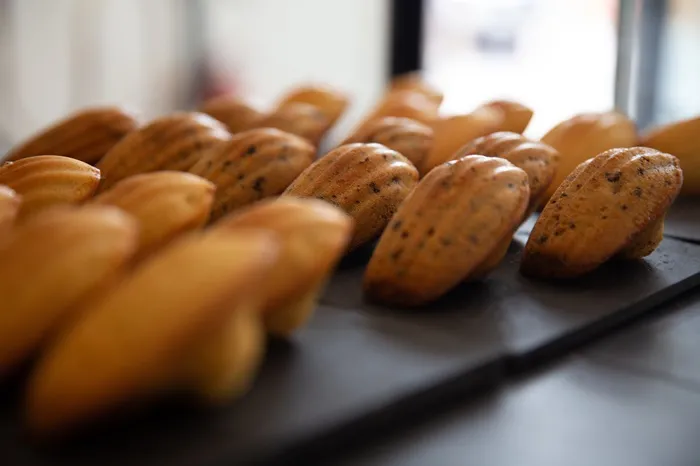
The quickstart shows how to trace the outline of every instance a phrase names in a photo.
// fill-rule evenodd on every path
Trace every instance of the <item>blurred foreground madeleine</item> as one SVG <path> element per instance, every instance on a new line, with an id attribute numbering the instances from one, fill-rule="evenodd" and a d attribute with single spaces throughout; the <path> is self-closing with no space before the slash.
<path id="1" fill-rule="evenodd" d="M 289 196 L 320 199 L 338 207 L 347 213 L 354 219 L 355 229 L 350 245 L 351 249 L 367 242 L 379 236 L 401 203 L 416 184 L 418 179 L 418 172 L 410 161 L 397 152 L 375 143 L 366 144 L 356 143 L 338 147 L 316 161 L 299 175 L 283 194 Z"/>
<path id="2" fill-rule="evenodd" d="M 694 118 L 683 120 L 653 128 L 642 135 L 639 145 L 656 149 L 660 151 L 672 154 L 678 158 L 684 173 L 684 181 L 681 193 L 689 195 L 700 195 L 700 116 Z"/>
<path id="3" fill-rule="evenodd" d="M 316 152 L 314 146 L 301 137 L 272 128 L 261 128 L 238 133 L 229 141 L 202 157 L 189 172 L 211 181 L 216 185 L 216 191 L 211 218 L 215 220 L 234 210 L 265 198 L 279 195 L 313 162 Z"/>
<path id="4" fill-rule="evenodd" d="M 232 134 L 247 130 L 255 126 L 259 120 L 263 117 L 263 113 L 241 99 L 230 95 L 224 95 L 209 99 L 200 106 L 199 111 L 208 115 L 223 123 Z"/>
<path id="5" fill-rule="evenodd" d="M 80 310 L 80 317 L 57 334 L 38 361 L 28 383 L 26 406 L 26 420 L 32 432 L 39 436 L 61 436 L 85 427 L 117 410 L 131 409 L 155 396 L 172 391 L 186 391 L 209 403 L 222 403 L 244 393 L 251 384 L 263 354 L 264 334 L 260 320 L 260 283 L 264 282 L 277 256 L 278 243 L 272 233 L 256 230 L 241 230 L 225 235 L 192 233 L 178 240 L 142 264 L 111 291 Z"/>
<path id="6" fill-rule="evenodd" d="M 134 114 L 120 107 L 111 106 L 109 107 L 92 107 L 81 110 L 72 114 L 50 126 L 39 131 L 17 146 L 10 150 L 5 159 L 7 161 L 15 161 L 28 157 L 44 155 L 59 155 L 76 159 L 91 164 L 98 162 L 106 153 L 126 135 L 137 129 L 139 123 Z"/>
<path id="7" fill-rule="evenodd" d="M 636 126 L 627 116 L 617 112 L 579 114 L 557 125 L 541 138 L 542 142 L 555 148 L 560 154 L 559 166 L 554 179 L 543 198 L 543 202 L 550 198 L 561 183 L 580 163 L 597 155 L 606 150 L 614 148 L 624 148 L 636 146 L 638 141 Z"/>
<path id="8" fill-rule="evenodd" d="M 137 174 L 163 170 L 188 171 L 205 153 L 229 140 L 231 136 L 222 123 L 207 115 L 195 112 L 178 112 L 154 120 L 130 134 L 113 147 L 97 165 L 102 172 L 103 181 L 99 190 L 104 191 L 126 177 Z"/>
<path id="9" fill-rule="evenodd" d="M 307 322 L 315 309 L 320 292 L 346 249 L 352 235 L 354 221 L 351 217 L 337 207 L 317 199 L 303 199 L 286 196 L 281 198 L 263 200 L 223 218 L 211 228 L 215 231 L 225 233 L 243 228 L 258 228 L 272 231 L 278 234 L 281 244 L 279 257 L 269 279 L 257 286 L 264 287 L 265 301 L 263 312 L 263 321 L 267 331 L 276 336 L 287 337 Z"/>
<path id="10" fill-rule="evenodd" d="M 527 207 L 529 196 L 527 174 L 504 159 L 472 155 L 439 165 L 425 176 L 401 205 L 380 238 L 365 272 L 364 291 L 370 299 L 389 305 L 418 306 L 434 301 L 461 282 L 483 276 L 500 263 Z"/>
<path id="11" fill-rule="evenodd" d="M 608 150 L 580 164 L 561 184 L 544 208 L 533 229 L 526 245 L 521 264 L 521 271 L 528 276 L 556 279 L 574 278 L 588 273 L 612 258 L 637 259 L 651 254 L 663 238 L 663 224 L 665 213 L 680 191 L 683 181 L 683 173 L 677 158 L 650 148 L 636 147 Z"/>
<path id="12" fill-rule="evenodd" d="M 98 189 L 101 181 L 101 175 L 100 170 L 86 163 L 72 158 L 61 156 L 36 156 L 19 160 L 15 162 L 7 162 L 0 166 L 0 185 L 7 185 L 23 198 L 18 217 L 22 220 L 39 213 L 53 206 L 65 204 L 80 204 L 91 198 Z"/>
<path id="13" fill-rule="evenodd" d="M 3 246 L 0 255 L 0 363 L 0 376 L 7 373 L 17 365 L 36 353 L 40 346 L 58 330 L 70 323 L 83 304 L 118 280 L 136 251 L 138 236 L 138 226 L 132 218 L 116 208 L 103 206 L 80 207 L 64 206 L 51 209 L 35 216 L 16 228 Z"/>
<path id="14" fill-rule="evenodd" d="M 170 171 L 163 171 L 135 175 L 126 178 L 107 191 L 97 196 L 91 203 L 103 205 L 113 205 L 132 215 L 139 223 L 138 257 L 142 258 L 161 248 L 182 233 L 202 227 L 207 223 L 213 203 L 216 188 L 210 181 L 189 173 Z"/>

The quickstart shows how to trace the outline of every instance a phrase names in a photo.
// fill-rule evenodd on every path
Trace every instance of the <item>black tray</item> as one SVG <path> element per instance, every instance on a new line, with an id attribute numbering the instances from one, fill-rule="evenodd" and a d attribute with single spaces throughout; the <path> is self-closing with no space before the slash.
<path id="1" fill-rule="evenodd" d="M 343 264 L 329 285 L 313 321 L 290 342 L 273 342 L 258 382 L 248 396 L 228 407 L 209 411 L 167 402 L 128 420 L 116 422 L 58 449 L 37 450 L 23 435 L 15 414 L 16 398 L 7 394 L 0 412 L 0 464 L 42 465 L 47 464 L 94 465 L 157 465 L 239 464 L 314 456 L 344 443 L 357 443 L 430 412 L 438 404 L 470 395 L 470 391 L 502 382 L 510 371 L 520 371 L 556 356 L 631 319 L 700 282 L 700 247 L 667 238 L 653 255 L 644 261 L 610 264 L 588 277 L 566 286 L 528 280 L 518 275 L 517 268 L 524 235 L 519 234 L 502 266 L 484 283 L 464 285 L 429 309 L 407 313 L 364 303 L 360 288 L 365 259 L 358 255 Z"/>
<path id="2" fill-rule="evenodd" d="M 665 220 L 665 234 L 679 239 L 700 243 L 700 197 L 684 197 L 676 200 L 669 210 Z"/>

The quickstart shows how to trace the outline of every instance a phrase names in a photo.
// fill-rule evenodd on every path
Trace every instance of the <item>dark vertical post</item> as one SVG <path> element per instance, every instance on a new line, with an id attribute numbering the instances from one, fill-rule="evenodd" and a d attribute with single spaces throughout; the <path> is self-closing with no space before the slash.
<path id="1" fill-rule="evenodd" d="M 668 15 L 668 0 L 642 0 L 641 29 L 639 36 L 639 57 L 636 96 L 636 118 L 638 127 L 643 130 L 654 123 L 658 115 L 659 105 L 660 66 L 661 48 Z"/>
<path id="2" fill-rule="evenodd" d="M 390 15 L 391 25 L 391 55 L 389 77 L 393 77 L 405 73 L 421 69 L 421 56 L 423 41 L 423 25 L 424 7 L 427 0 L 391 0 L 391 10 Z"/>

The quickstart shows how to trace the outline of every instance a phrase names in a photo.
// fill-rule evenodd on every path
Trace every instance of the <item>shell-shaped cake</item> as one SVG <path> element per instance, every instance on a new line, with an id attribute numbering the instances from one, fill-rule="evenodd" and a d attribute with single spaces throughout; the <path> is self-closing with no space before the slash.
<path id="1" fill-rule="evenodd" d="M 92 164 L 97 162 L 116 144 L 125 136 L 136 129 L 139 124 L 134 114 L 120 107 L 91 107 L 77 112 L 36 133 L 10 151 L 5 160 L 14 161 L 29 157 L 41 155 L 59 155 L 73 158 Z"/>
<path id="2" fill-rule="evenodd" d="M 259 120 L 263 117 L 263 114 L 252 106 L 237 97 L 227 95 L 211 98 L 203 103 L 199 109 L 203 113 L 208 115 L 223 123 L 230 132 L 234 134 L 254 127 Z"/>
<path id="3" fill-rule="evenodd" d="M 207 223 L 214 200 L 215 186 L 210 181 L 189 173 L 170 171 L 162 171 L 135 175 L 122 180 L 109 190 L 97 196 L 92 203 L 116 206 L 132 215 L 139 222 L 139 256 L 143 257 L 162 247 L 184 232 L 202 227 Z"/>
<path id="4" fill-rule="evenodd" d="M 541 141 L 555 148 L 560 154 L 560 162 L 555 178 L 546 192 L 544 202 L 549 199 L 564 179 L 581 163 L 609 149 L 632 147 L 637 145 L 637 133 L 635 123 L 624 115 L 617 112 L 579 114 L 560 123 L 542 137 Z"/>
<path id="5" fill-rule="evenodd" d="M 499 131 L 504 131 L 522 134 L 527 127 L 535 111 L 517 102 L 506 100 L 494 100 L 486 103 L 477 108 L 476 112 L 485 109 L 496 109 L 502 113 L 502 121 L 499 127 Z"/>
<path id="6" fill-rule="evenodd" d="M 572 278 L 588 273 L 613 257 L 639 258 L 652 252 L 660 242 L 665 212 L 679 193 L 683 180 L 683 174 L 677 158 L 650 148 L 635 147 L 608 150 L 579 165 L 559 187 L 544 208 L 533 229 L 526 246 L 521 265 L 522 272 L 528 275 L 546 278 Z"/>
<path id="7" fill-rule="evenodd" d="M 641 136 L 640 146 L 653 148 L 663 152 L 672 154 L 678 158 L 684 173 L 684 182 L 681 192 L 685 194 L 698 195 L 700 191 L 700 117 L 696 117 L 653 128 Z"/>
<path id="8" fill-rule="evenodd" d="M 282 198 L 263 200 L 222 219 L 212 229 L 223 232 L 234 231 L 241 228 L 261 228 L 278 234 L 281 244 L 279 258 L 269 280 L 258 285 L 266 288 L 263 320 L 267 331 L 276 336 L 287 337 L 307 322 L 316 307 L 318 297 L 331 272 L 344 253 L 352 235 L 353 223 L 351 217 L 337 207 L 317 199 L 305 199 L 286 196 Z"/>
<path id="9" fill-rule="evenodd" d="M 217 188 L 211 218 L 215 220 L 236 209 L 264 198 L 279 195 L 314 161 L 316 150 L 306 139 L 270 127 L 245 131 L 236 135 L 228 142 L 205 156 L 192 168 L 190 172 L 213 182 Z"/>
<path id="10" fill-rule="evenodd" d="M 125 406 L 129 406 L 169 390 L 191 390 L 206 400 L 217 403 L 246 391 L 259 364 L 264 350 L 264 335 L 259 319 L 258 284 L 264 281 L 276 257 L 277 244 L 273 237 L 263 231 L 247 230 L 226 235 L 192 234 L 175 242 L 139 266 L 109 292 L 90 302 L 50 343 L 39 359 L 29 380 L 27 392 L 27 423 L 34 434 L 47 437 L 67 435 Z"/>
<path id="11" fill-rule="evenodd" d="M 118 278 L 135 251 L 137 242 L 137 225 L 128 215 L 113 207 L 59 207 L 29 220 L 16 227 L 0 257 L 0 368 L 0 375 L 8 372 L 35 352 L 50 334 L 94 294 Z"/>
<path id="12" fill-rule="evenodd" d="M 478 138 L 465 146 L 454 155 L 455 159 L 474 154 L 504 158 L 523 170 L 527 173 L 530 187 L 530 208 L 536 207 L 551 183 L 555 175 L 559 159 L 559 154 L 555 149 L 542 142 L 531 140 L 517 133 L 511 132 L 498 132 Z"/>
<path id="13" fill-rule="evenodd" d="M 278 109 L 292 103 L 299 103 L 312 105 L 322 112 L 327 118 L 329 127 L 335 124 L 347 109 L 349 104 L 349 98 L 344 92 L 327 85 L 304 85 L 292 90 L 281 99 L 278 105 Z"/>
<path id="14" fill-rule="evenodd" d="M 351 249 L 380 235 L 400 204 L 415 186 L 418 179 L 418 172 L 408 159 L 397 152 L 375 143 L 366 144 L 356 143 L 338 147 L 319 159 L 306 169 L 285 191 L 285 195 L 300 197 L 311 197 L 321 199 L 339 207 L 350 215 L 355 220 L 355 230 L 350 245 Z"/>
<path id="15" fill-rule="evenodd" d="M 0 240 L 4 237 L 7 232 L 11 229 L 14 224 L 20 209 L 22 198 L 12 189 L 4 185 L 0 185 Z"/>
<path id="16" fill-rule="evenodd" d="M 409 118 L 395 117 L 383 117 L 369 122 L 346 139 L 341 145 L 356 143 L 379 143 L 402 154 L 413 163 L 416 167 L 420 167 L 433 145 L 433 131 L 431 127 Z"/>
<path id="17" fill-rule="evenodd" d="M 501 258 L 504 244 L 508 244 L 527 207 L 529 196 L 527 174 L 504 159 L 473 155 L 442 164 L 426 175 L 401 205 L 382 235 L 367 266 L 364 283 L 365 293 L 373 300 L 387 304 L 406 306 L 418 306 L 432 302 L 463 281 L 481 274 L 496 265 L 491 257 Z"/>
<path id="18" fill-rule="evenodd" d="M 134 174 L 165 170 L 187 171 L 207 152 L 231 138 L 231 136 L 222 123 L 205 114 L 193 112 L 178 112 L 152 121 L 140 129 L 131 133 L 110 150 L 97 165 L 102 171 L 103 181 L 100 189 L 104 191 L 123 179 Z"/>
<path id="19" fill-rule="evenodd" d="M 291 102 L 280 107 L 274 112 L 260 119 L 255 126 L 261 128 L 267 127 L 274 128 L 303 137 L 313 144 L 317 146 L 332 124 L 327 115 L 314 105 L 298 102 Z"/>
<path id="20" fill-rule="evenodd" d="M 54 205 L 67 204 L 79 204 L 91 198 L 97 190 L 101 179 L 100 170 L 86 163 L 72 158 L 60 156 L 36 156 L 18 160 L 14 162 L 8 162 L 0 166 L 0 183 L 9 187 L 22 196 L 22 202 L 19 214 L 19 218 L 26 218 Z"/>

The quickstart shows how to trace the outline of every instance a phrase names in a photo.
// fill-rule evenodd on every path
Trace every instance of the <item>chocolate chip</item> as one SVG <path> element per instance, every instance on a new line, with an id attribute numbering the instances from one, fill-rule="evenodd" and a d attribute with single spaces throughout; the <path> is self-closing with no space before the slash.
<path id="1" fill-rule="evenodd" d="M 603 215 L 602 217 L 601 215 L 601 219 L 605 220 L 609 217 L 607 215 Z"/>
<path id="2" fill-rule="evenodd" d="M 427 235 L 430 237 L 432 237 L 435 233 L 435 229 L 432 227 L 427 231 Z"/>
<path id="3" fill-rule="evenodd" d="M 538 244 L 544 244 L 548 239 L 548 235 L 542 235 L 536 240 Z"/>
<path id="4" fill-rule="evenodd" d="M 508 183 L 507 186 L 510 189 L 514 189 L 515 187 L 516 186 L 512 183 Z"/>
<path id="5" fill-rule="evenodd" d="M 397 261 L 401 256 L 403 252 L 403 248 L 402 248 L 395 251 L 391 254 L 391 258 L 393 261 Z"/>
<path id="6" fill-rule="evenodd" d="M 451 186 L 451 184 L 449 180 L 444 180 L 441 182 L 441 186 L 446 189 L 449 189 Z"/>
<path id="7" fill-rule="evenodd" d="M 607 181 L 611 182 L 615 182 L 619 181 L 621 177 L 621 172 L 619 171 L 615 171 L 617 172 L 606 172 L 605 175 Z"/>
<path id="8" fill-rule="evenodd" d="M 567 230 L 564 228 L 559 228 L 554 232 L 554 236 L 560 236 Z"/>
<path id="9" fill-rule="evenodd" d="M 560 198 L 564 198 L 568 197 L 568 194 L 565 192 L 563 192 L 560 196 Z"/>
<path id="10" fill-rule="evenodd" d="M 374 182 L 370 182 L 369 186 L 371 190 L 375 193 L 380 193 L 380 190 L 378 186 Z"/>
<path id="11" fill-rule="evenodd" d="M 621 210 L 626 211 L 628 208 L 629 207 L 625 204 L 623 204 L 620 206 Z"/>
<path id="12" fill-rule="evenodd" d="M 444 246 L 446 247 L 451 245 L 452 243 L 451 239 L 442 237 L 444 238 L 440 238 L 440 243 Z"/>
<path id="13" fill-rule="evenodd" d="M 581 185 L 580 183 L 576 185 L 576 189 L 581 189 L 582 185 L 582 183 Z"/>
<path id="14" fill-rule="evenodd" d="M 240 181 L 244 179 L 245 178 L 245 174 L 242 174 L 242 173 L 238 175 L 237 179 Z"/>
<path id="15" fill-rule="evenodd" d="M 397 220 L 393 222 L 392 226 L 392 230 L 397 231 L 401 228 L 402 224 L 402 222 L 401 220 Z"/>
<path id="16" fill-rule="evenodd" d="M 577 228 L 576 227 L 575 223 L 571 222 L 569 225 L 569 228 L 573 230 L 573 229 Z"/>
<path id="17" fill-rule="evenodd" d="M 642 194 L 642 190 L 641 187 L 636 187 L 633 191 L 634 196 L 641 198 Z"/>
<path id="18" fill-rule="evenodd" d="M 477 236 L 473 234 L 469 236 L 470 241 L 473 245 L 477 245 L 479 244 L 479 240 Z"/>
<path id="19" fill-rule="evenodd" d="M 643 176 L 645 173 L 645 169 L 640 167 L 640 168 L 637 169 L 637 173 L 641 176 Z"/>
<path id="20" fill-rule="evenodd" d="M 403 231 L 401 234 L 401 238 L 405 239 L 408 238 L 409 234 L 409 232 L 407 231 Z"/>
<path id="21" fill-rule="evenodd" d="M 391 182 L 395 184 L 398 184 L 401 180 L 399 176 L 394 176 L 393 178 L 392 176 Z"/>
<path id="22" fill-rule="evenodd" d="M 232 163 L 232 161 L 230 160 L 226 160 L 223 164 L 223 168 L 225 169 L 229 168 Z"/>
<path id="23" fill-rule="evenodd" d="M 263 191 L 263 185 L 265 181 L 265 177 L 259 177 L 254 180 L 252 187 L 257 193 L 262 195 Z"/>
<path id="24" fill-rule="evenodd" d="M 257 149 L 255 145 L 250 145 L 247 149 L 244 155 L 245 156 L 251 156 L 255 154 Z"/>

